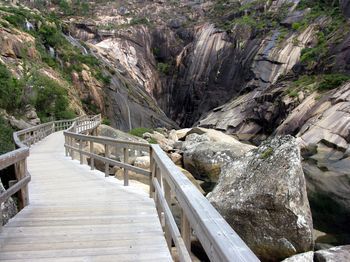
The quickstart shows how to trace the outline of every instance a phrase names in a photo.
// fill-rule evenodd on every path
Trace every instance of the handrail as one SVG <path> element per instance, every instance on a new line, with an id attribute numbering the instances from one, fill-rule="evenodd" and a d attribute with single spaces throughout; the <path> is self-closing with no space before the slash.
<path id="1" fill-rule="evenodd" d="M 84 116 L 73 119 L 53 121 L 19 131 L 13 133 L 13 139 L 17 149 L 7 153 L 0 155 L 0 171 L 6 168 L 15 165 L 15 171 L 16 181 L 6 190 L 0 194 L 0 230 L 2 226 L 1 204 L 7 201 L 12 196 L 18 192 L 18 196 L 19 208 L 21 209 L 29 204 L 28 185 L 31 179 L 31 176 L 27 169 L 26 159 L 29 156 L 30 146 L 54 132 L 69 128 L 74 123 L 85 117 Z"/>
<path id="2" fill-rule="evenodd" d="M 207 255 L 211 261 L 260 261 L 255 255 L 210 203 L 191 182 L 176 166 L 159 146 L 136 142 L 123 141 L 110 138 L 96 136 L 95 128 L 101 123 L 101 118 L 95 116 L 74 122 L 68 130 L 64 132 L 66 153 L 74 159 L 79 158 L 81 164 L 88 162 L 84 158 L 89 157 L 91 169 L 95 169 L 95 161 L 99 160 L 105 164 L 105 176 L 109 176 L 110 166 L 117 166 L 124 169 L 124 185 L 128 186 L 128 172 L 130 171 L 149 176 L 150 192 L 150 197 L 154 198 L 155 203 L 169 249 L 171 249 L 173 241 L 178 252 L 180 261 L 192 261 L 190 256 L 191 248 L 191 236 L 195 235 L 203 247 Z M 150 153 L 150 171 L 135 167 L 128 163 L 129 155 L 140 151 Z M 182 212 L 180 230 L 177 226 L 170 207 L 176 200 Z M 96 155 L 93 151 L 95 143 L 102 144 L 105 150 L 105 156 Z M 117 161 L 118 149 L 123 151 L 123 161 Z M 111 149 L 115 150 L 114 156 Z M 75 153 L 80 154 L 77 158 Z"/>

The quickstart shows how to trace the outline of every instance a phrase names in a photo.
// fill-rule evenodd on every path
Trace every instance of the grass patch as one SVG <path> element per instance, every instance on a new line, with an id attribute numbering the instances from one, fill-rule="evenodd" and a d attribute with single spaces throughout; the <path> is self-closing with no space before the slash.
<path id="1" fill-rule="evenodd" d="M 163 74 L 168 75 L 170 72 L 170 65 L 168 63 L 164 63 L 160 62 L 158 63 L 157 64 L 157 70 Z"/>
<path id="2" fill-rule="evenodd" d="M 141 128 L 135 128 L 128 132 L 132 135 L 143 138 L 143 134 L 148 132 L 149 133 L 153 133 L 153 130 L 149 128 L 139 127 Z"/>
<path id="3" fill-rule="evenodd" d="M 107 118 L 105 116 L 102 120 L 102 124 L 105 125 L 111 126 L 109 125 L 111 125 L 111 121 Z"/>

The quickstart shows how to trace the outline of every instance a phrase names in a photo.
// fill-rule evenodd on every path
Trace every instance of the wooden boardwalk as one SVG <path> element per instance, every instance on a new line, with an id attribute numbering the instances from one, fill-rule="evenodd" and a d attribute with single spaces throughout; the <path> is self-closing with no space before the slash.
<path id="1" fill-rule="evenodd" d="M 64 156 L 64 140 L 62 131 L 52 134 L 31 148 L 31 154 L 28 160 L 28 169 L 32 176 L 32 180 L 29 185 L 29 193 L 30 205 L 26 207 L 7 224 L 0 235 L 0 261 L 68 261 L 172 261 L 159 220 L 153 199 L 149 198 L 148 194 L 135 187 L 125 187 L 114 178 L 105 178 L 103 173 L 98 171 L 90 171 L 89 166 L 79 165 L 78 161 L 73 161 Z"/>

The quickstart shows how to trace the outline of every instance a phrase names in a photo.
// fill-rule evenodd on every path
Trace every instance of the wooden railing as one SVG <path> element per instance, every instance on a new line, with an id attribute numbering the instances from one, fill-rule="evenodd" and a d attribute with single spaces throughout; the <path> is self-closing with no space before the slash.
<path id="1" fill-rule="evenodd" d="M 74 159 L 78 158 L 81 164 L 86 163 L 89 157 L 91 169 L 95 169 L 95 161 L 101 161 L 104 165 L 105 176 L 109 176 L 110 167 L 116 166 L 124 169 L 124 185 L 128 186 L 128 172 L 132 171 L 149 177 L 150 189 L 150 197 L 154 198 L 157 210 L 170 251 L 174 244 L 178 254 L 180 261 L 191 261 L 191 238 L 193 234 L 197 238 L 211 261 L 260 261 L 209 202 L 192 183 L 176 166 L 158 145 L 118 140 L 109 138 L 87 135 L 90 133 L 96 135 L 95 128 L 100 124 L 101 120 L 98 116 L 75 122 L 68 130 L 64 132 L 66 153 Z M 131 154 L 136 155 L 140 152 L 150 154 L 150 171 L 130 165 L 128 161 Z M 171 210 L 171 202 L 176 202 L 181 209 L 181 222 L 180 229 L 177 225 Z M 94 153 L 94 147 L 96 143 L 104 145 L 105 155 L 101 156 Z M 121 150 L 123 161 L 118 161 L 118 154 Z"/>
<path id="2" fill-rule="evenodd" d="M 29 147 L 52 133 L 66 129 L 81 120 L 87 118 L 84 116 L 69 120 L 54 121 L 40 125 L 16 132 L 12 135 L 17 149 L 5 154 L 0 155 L 0 171 L 14 165 L 15 175 L 15 180 L 10 182 L 7 190 L 0 194 L 0 229 L 2 225 L 2 208 L 1 210 L 2 203 L 6 202 L 10 197 L 17 193 L 18 193 L 18 206 L 20 210 L 29 204 L 28 187 L 31 177 L 27 169 L 26 161 L 29 154 Z"/>

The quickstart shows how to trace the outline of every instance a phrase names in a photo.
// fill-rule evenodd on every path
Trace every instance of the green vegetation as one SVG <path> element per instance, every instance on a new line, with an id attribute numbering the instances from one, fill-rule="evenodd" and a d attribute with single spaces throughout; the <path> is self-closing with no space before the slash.
<path id="1" fill-rule="evenodd" d="M 350 80 L 350 76 L 343 74 L 337 73 L 335 74 L 331 74 L 309 75 L 304 75 L 300 76 L 297 80 L 293 82 L 289 89 L 285 92 L 291 97 L 297 97 L 299 91 L 310 92 L 317 91 L 322 92 L 334 89 L 341 86 L 341 85 Z"/>
<path id="2" fill-rule="evenodd" d="M 9 111 L 11 111 L 19 107 L 22 97 L 24 84 L 20 81 L 14 78 L 8 70 L 5 65 L 4 65 L 0 63 L 0 108 L 3 108 Z"/>
<path id="3" fill-rule="evenodd" d="M 347 81 L 350 80 L 350 76 L 349 75 L 339 74 L 326 74 L 328 75 L 324 75 L 323 78 L 318 87 L 318 90 L 322 91 L 326 90 L 330 90 L 336 88 L 340 86 Z"/>
<path id="4" fill-rule="evenodd" d="M 266 159 L 270 157 L 273 153 L 273 148 L 270 147 L 268 148 L 261 154 L 261 158 Z"/>
<path id="5" fill-rule="evenodd" d="M 35 106 L 38 115 L 43 122 L 49 121 L 53 119 L 57 120 L 62 119 L 71 119 L 75 117 L 75 113 L 69 108 L 69 105 L 67 91 L 62 87 L 55 81 L 45 76 L 39 74 L 35 74 L 30 81 L 35 91 L 35 96 L 31 99 L 31 103 Z"/>
<path id="6" fill-rule="evenodd" d="M 135 128 L 129 131 L 130 134 L 136 136 L 140 137 L 142 138 L 144 133 L 153 133 L 153 130 L 148 128 L 141 127 L 139 128 Z"/>
<path id="7" fill-rule="evenodd" d="M 107 118 L 105 116 L 102 120 L 102 124 L 105 125 L 111 126 L 109 125 L 111 125 L 111 121 Z"/>
<path id="8" fill-rule="evenodd" d="M 157 63 L 157 70 L 162 73 L 166 75 L 168 75 L 170 72 L 170 65 L 168 63 L 164 63 L 161 62 Z"/>
<path id="9" fill-rule="evenodd" d="M 0 155 L 10 151 L 14 149 L 14 143 L 11 141 L 13 141 L 12 134 L 14 131 L 8 123 L 0 116 Z"/>
<path id="10" fill-rule="evenodd" d="M 269 29 L 275 29 L 281 21 L 285 18 L 288 13 L 289 3 L 284 4 L 277 13 L 270 11 L 265 12 L 264 9 L 265 1 L 261 0 L 256 0 L 246 4 L 240 5 L 238 1 L 222 0 L 218 0 L 215 4 L 210 14 L 211 18 L 215 21 L 217 26 L 223 29 L 228 31 L 232 29 L 235 25 L 245 26 L 249 26 L 253 30 L 257 32 L 265 32 Z"/>
<path id="11" fill-rule="evenodd" d="M 130 25 L 140 25 L 138 24 L 145 25 L 150 25 L 150 21 L 147 18 L 143 17 L 133 17 L 130 22 Z"/>

